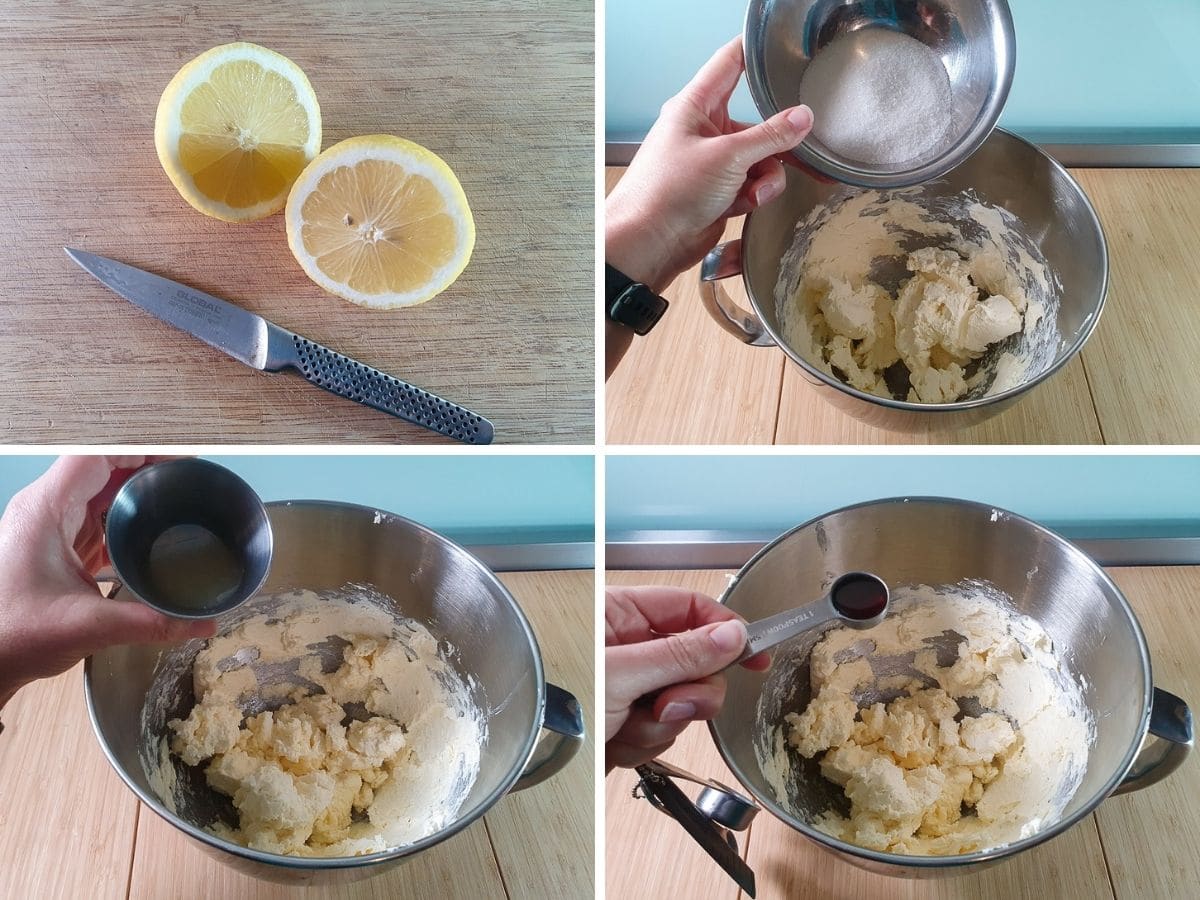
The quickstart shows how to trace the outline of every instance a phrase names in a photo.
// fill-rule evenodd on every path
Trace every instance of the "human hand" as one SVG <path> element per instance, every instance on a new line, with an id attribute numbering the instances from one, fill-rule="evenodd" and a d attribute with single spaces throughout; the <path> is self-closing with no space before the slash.
<path id="1" fill-rule="evenodd" d="M 725 679 L 718 672 L 735 661 L 746 647 L 746 625 L 731 611 L 703 594 L 676 587 L 607 588 L 606 592 L 605 673 L 605 715 L 606 767 L 638 765 L 664 752 L 690 722 L 714 718 L 724 701 Z M 745 668 L 760 671 L 770 667 L 769 657 L 763 652 L 741 663 Z"/>
<path id="2" fill-rule="evenodd" d="M 606 261 L 659 293 L 680 273 L 697 263 L 720 240 L 727 217 L 741 215 L 778 197 L 786 186 L 783 162 L 796 163 L 790 151 L 805 139 L 812 127 L 812 113 L 806 105 L 788 109 L 757 125 L 750 126 L 730 119 L 727 105 L 745 66 L 740 36 L 720 49 L 681 92 L 667 102 L 628 169 L 606 200 Z"/>
<path id="3" fill-rule="evenodd" d="M 174 620 L 137 601 L 108 600 L 101 595 L 93 577 L 107 561 L 101 517 L 119 489 L 134 472 L 152 460 L 142 457 L 75 456 L 59 458 L 44 475 L 15 495 L 0 518 L 0 707 L 27 682 L 61 673 L 86 656 L 113 644 L 172 641 L 211 636 L 216 629 L 213 620 Z"/>

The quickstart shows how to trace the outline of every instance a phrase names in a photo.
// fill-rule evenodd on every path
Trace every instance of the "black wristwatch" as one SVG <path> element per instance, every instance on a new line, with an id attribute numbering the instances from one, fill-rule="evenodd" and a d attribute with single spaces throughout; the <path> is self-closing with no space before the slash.
<path id="1" fill-rule="evenodd" d="M 657 323 L 669 306 L 668 301 L 652 291 L 645 285 L 635 281 L 610 265 L 606 264 L 606 310 L 608 318 L 631 329 L 640 336 L 648 333 Z"/>

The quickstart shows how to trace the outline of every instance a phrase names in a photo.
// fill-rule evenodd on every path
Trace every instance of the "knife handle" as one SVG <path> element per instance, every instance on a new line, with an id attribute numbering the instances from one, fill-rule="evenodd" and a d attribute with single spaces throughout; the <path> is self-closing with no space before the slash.
<path id="1" fill-rule="evenodd" d="M 292 340 L 296 355 L 295 364 L 297 369 L 309 382 L 335 394 L 429 429 L 443 435 L 468 444 L 489 444 L 493 441 L 494 429 L 490 421 L 460 406 L 361 363 L 305 338 L 292 334 Z"/>

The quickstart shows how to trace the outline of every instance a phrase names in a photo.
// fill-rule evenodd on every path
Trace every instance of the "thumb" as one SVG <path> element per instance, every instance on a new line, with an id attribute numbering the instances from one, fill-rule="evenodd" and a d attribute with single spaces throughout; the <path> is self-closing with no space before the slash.
<path id="1" fill-rule="evenodd" d="M 676 684 L 690 682 L 713 674 L 734 662 L 745 648 L 747 637 L 745 626 L 740 620 L 730 620 L 658 639 L 609 648 L 606 658 L 608 673 L 606 688 L 620 699 L 630 702 L 646 694 Z"/>
<path id="2" fill-rule="evenodd" d="M 780 112 L 759 124 L 725 136 L 723 140 L 732 148 L 739 165 L 747 169 L 754 164 L 769 157 L 792 150 L 804 140 L 812 129 L 813 119 L 812 111 L 804 104 Z"/>
<path id="3" fill-rule="evenodd" d="M 213 619 L 196 620 L 172 618 L 138 602 L 130 600 L 109 600 L 94 597 L 91 602 L 74 604 L 75 620 L 72 624 L 79 642 L 91 653 L 112 645 L 169 642 L 177 642 L 196 637 L 210 637 L 215 633 L 216 623 Z"/>

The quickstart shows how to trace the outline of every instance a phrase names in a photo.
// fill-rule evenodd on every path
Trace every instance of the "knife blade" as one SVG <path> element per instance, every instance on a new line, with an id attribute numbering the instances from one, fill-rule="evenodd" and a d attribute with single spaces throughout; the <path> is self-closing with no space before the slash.
<path id="1" fill-rule="evenodd" d="M 64 248 L 67 254 L 88 273 L 134 305 L 250 367 L 270 373 L 293 369 L 313 385 L 468 444 L 489 444 L 495 437 L 492 422 L 458 405 L 311 341 L 222 299 L 127 264 L 73 248 Z"/>

